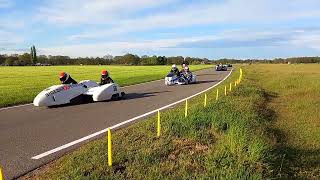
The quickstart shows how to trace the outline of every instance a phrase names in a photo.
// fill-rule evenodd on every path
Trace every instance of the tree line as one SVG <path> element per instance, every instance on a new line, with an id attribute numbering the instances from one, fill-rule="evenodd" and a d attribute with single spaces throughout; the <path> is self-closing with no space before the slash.
<path id="1" fill-rule="evenodd" d="M 130 54 L 126 54 L 122 56 L 118 56 L 112 57 L 114 56 L 109 55 L 102 57 L 84 57 L 72 58 L 68 56 L 54 56 L 48 55 L 50 56 L 43 55 L 35 56 L 28 53 L 25 53 L 20 55 L 14 54 L 16 55 L 0 55 L 0 65 L 9 66 L 21 66 L 44 65 L 113 65 L 111 64 L 118 65 L 159 65 L 176 64 L 180 64 L 184 61 L 188 61 L 189 64 L 207 64 L 212 63 L 208 59 L 204 58 L 199 58 L 187 57 L 185 58 L 181 56 L 170 57 L 162 56 L 143 56 L 139 57 L 138 55 Z"/>
<path id="2" fill-rule="evenodd" d="M 68 56 L 55 56 L 37 55 L 35 46 L 32 46 L 30 53 L 25 53 L 20 55 L 16 54 L 10 55 L 0 55 L 0 65 L 5 66 L 21 66 L 44 65 L 113 65 L 161 65 L 182 64 L 182 62 L 186 61 L 190 64 L 216 64 L 223 63 L 221 64 L 232 63 L 230 64 L 239 63 L 270 63 L 274 64 L 279 63 L 320 63 L 320 57 L 304 57 L 282 58 L 278 58 L 270 60 L 268 59 L 259 60 L 257 59 L 248 59 L 244 60 L 234 59 L 226 59 L 210 60 L 206 58 L 185 57 L 179 56 L 170 57 L 162 56 L 140 56 L 133 54 L 128 53 L 122 56 L 117 56 L 107 55 L 103 57 L 84 57 L 72 58 Z"/>

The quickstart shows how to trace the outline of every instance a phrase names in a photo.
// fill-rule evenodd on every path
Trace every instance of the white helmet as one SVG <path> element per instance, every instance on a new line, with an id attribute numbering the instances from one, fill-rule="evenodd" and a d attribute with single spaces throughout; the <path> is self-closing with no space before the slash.
<path id="1" fill-rule="evenodd" d="M 176 64 L 174 64 L 173 63 L 172 68 L 176 68 Z"/>
<path id="2" fill-rule="evenodd" d="M 185 71 L 189 71 L 189 67 L 187 66 L 185 66 L 184 69 Z"/>

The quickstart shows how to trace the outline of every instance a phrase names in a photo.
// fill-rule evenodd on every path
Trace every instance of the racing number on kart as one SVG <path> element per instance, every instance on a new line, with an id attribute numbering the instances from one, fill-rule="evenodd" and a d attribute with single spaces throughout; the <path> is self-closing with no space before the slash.
<path id="1" fill-rule="evenodd" d="M 117 86 L 113 86 L 113 90 L 116 91 L 117 91 Z"/>

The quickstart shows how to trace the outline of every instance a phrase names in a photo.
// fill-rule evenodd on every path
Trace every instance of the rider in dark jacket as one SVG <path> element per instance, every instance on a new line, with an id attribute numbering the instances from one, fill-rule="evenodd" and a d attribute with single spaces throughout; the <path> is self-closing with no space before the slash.
<path id="1" fill-rule="evenodd" d="M 172 68 L 170 72 L 175 75 L 179 77 L 180 77 L 180 73 L 178 69 L 174 63 L 172 66 Z"/>
<path id="2" fill-rule="evenodd" d="M 70 75 L 65 72 L 60 72 L 59 75 L 59 79 L 60 77 L 61 84 L 77 84 L 77 82 L 73 79 L 72 79 Z"/>
<path id="3" fill-rule="evenodd" d="M 101 85 L 109 84 L 110 83 L 114 83 L 114 82 L 109 76 L 109 75 L 108 71 L 104 70 L 103 70 L 101 75 L 100 84 Z"/>

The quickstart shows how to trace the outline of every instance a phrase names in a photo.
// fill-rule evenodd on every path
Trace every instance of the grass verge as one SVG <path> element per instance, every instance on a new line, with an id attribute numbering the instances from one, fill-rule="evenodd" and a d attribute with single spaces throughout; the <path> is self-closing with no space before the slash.
<path id="1" fill-rule="evenodd" d="M 260 179 L 270 172 L 270 168 L 267 162 L 269 149 L 268 138 L 265 131 L 270 111 L 265 107 L 266 97 L 264 92 L 256 85 L 245 80 L 240 86 L 226 96 L 221 95 L 223 87 L 236 79 L 240 75 L 236 72 L 220 86 L 220 99 L 215 101 L 216 89 L 208 93 L 209 100 L 207 107 L 203 108 L 203 95 L 190 100 L 189 116 L 184 118 L 184 107 L 180 106 L 161 113 L 162 134 L 160 138 L 156 138 L 156 117 L 137 123 L 127 128 L 119 130 L 113 133 L 113 151 L 114 167 L 107 167 L 107 142 L 105 138 L 88 143 L 74 152 L 67 155 L 24 177 L 25 178 L 54 179 L 168 179 L 200 179 L 204 178 L 237 179 Z"/>
<path id="2" fill-rule="evenodd" d="M 110 72 L 112 78 L 121 86 L 135 84 L 154 80 L 161 79 L 167 74 L 171 67 L 172 66 L 115 66 L 110 66 L 40 66 L 12 67 L 0 66 L 0 107 L 4 107 L 19 104 L 32 102 L 34 98 L 39 92 L 48 87 L 60 83 L 58 77 L 58 72 L 63 71 L 68 72 L 77 81 L 89 79 L 92 80 L 99 81 L 101 70 L 106 69 Z M 191 65 L 190 68 L 193 71 L 211 67 L 210 65 Z"/>
<path id="3" fill-rule="evenodd" d="M 269 65 L 263 65 L 247 66 L 246 70 L 247 74 L 246 78 L 253 82 L 264 90 L 268 100 L 267 107 L 273 110 L 272 122 L 268 127 L 268 132 L 272 140 L 270 144 L 272 147 L 272 156 L 270 156 L 270 164 L 272 171 L 271 177 L 285 179 L 320 179 L 320 113 L 319 109 L 320 105 L 320 64 Z"/>

